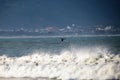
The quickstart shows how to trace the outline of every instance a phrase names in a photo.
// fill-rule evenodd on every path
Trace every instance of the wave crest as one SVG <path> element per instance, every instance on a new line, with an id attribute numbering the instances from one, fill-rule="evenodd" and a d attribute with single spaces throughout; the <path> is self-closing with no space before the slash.
<path id="1" fill-rule="evenodd" d="M 60 53 L 62 54 L 49 54 L 42 52 L 34 52 L 33 54 L 20 57 L 7 57 L 6 55 L 0 56 L 0 77 L 44 77 L 60 79 L 64 80 L 69 79 L 120 79 L 120 56 L 119 54 L 115 55 L 116 54 L 111 54 L 106 50 L 108 49 L 98 48 L 99 47 L 90 49 L 86 48 L 82 49 L 75 49 L 73 48 L 69 50 L 65 50 Z"/>

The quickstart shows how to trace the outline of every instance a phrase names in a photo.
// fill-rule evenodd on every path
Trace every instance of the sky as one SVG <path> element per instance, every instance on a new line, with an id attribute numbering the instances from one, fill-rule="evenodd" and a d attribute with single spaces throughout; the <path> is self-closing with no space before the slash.
<path id="1" fill-rule="evenodd" d="M 82 26 L 86 26 L 101 25 L 120 25 L 120 0 L 0 0 L 0 28 L 21 28 L 19 27 L 28 28 L 39 28 L 47 26 L 52 26 L 63 27 L 69 25 L 74 24 Z"/>

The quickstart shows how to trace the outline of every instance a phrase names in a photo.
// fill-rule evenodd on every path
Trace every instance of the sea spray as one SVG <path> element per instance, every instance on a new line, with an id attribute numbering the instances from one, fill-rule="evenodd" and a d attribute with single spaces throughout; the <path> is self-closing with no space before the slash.
<path id="1" fill-rule="evenodd" d="M 19 57 L 10 57 L 5 55 L 1 56 L 0 57 L 0 77 L 33 77 L 31 78 L 43 77 L 59 79 L 65 80 L 72 79 L 120 79 L 120 55 L 118 54 L 113 54 L 106 49 L 101 47 L 81 48 L 75 48 L 71 47 L 71 49 L 64 50 L 59 54 L 50 54 L 42 52 L 37 51 L 32 53 L 33 54 Z"/>

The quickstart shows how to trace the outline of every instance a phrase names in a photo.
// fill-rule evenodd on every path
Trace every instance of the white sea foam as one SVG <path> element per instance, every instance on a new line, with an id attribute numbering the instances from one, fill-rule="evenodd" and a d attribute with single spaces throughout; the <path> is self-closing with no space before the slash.
<path id="1" fill-rule="evenodd" d="M 82 49 L 75 49 L 71 48 L 73 49 L 61 51 L 61 54 L 57 55 L 58 54 L 49 54 L 42 52 L 35 52 L 31 55 L 28 55 L 20 57 L 7 57 L 6 55 L 0 56 L 0 77 L 32 77 L 34 78 L 39 77 L 43 77 L 60 79 L 64 80 L 75 79 L 112 79 L 120 79 L 120 55 L 118 55 L 110 54 L 107 49 L 99 48 L 94 48 L 90 49 L 86 48 Z"/>
<path id="2" fill-rule="evenodd" d="M 115 34 L 117 35 L 61 35 L 47 36 L 48 35 L 42 36 L 29 36 L 25 35 L 21 36 L 0 36 L 0 39 L 4 39 L 4 38 L 6 39 L 9 38 L 7 39 L 12 38 L 57 38 L 61 37 L 59 38 L 64 37 L 101 37 L 106 36 L 104 37 L 116 36 L 120 36 L 120 34 Z"/>

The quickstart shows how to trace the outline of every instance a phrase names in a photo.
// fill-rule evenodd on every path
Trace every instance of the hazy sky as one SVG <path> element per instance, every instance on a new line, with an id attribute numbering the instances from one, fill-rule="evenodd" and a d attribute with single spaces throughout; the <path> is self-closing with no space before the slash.
<path id="1" fill-rule="evenodd" d="M 12 28 L 17 27 L 15 28 L 22 27 L 27 27 L 27 28 L 31 27 L 50 26 L 58 26 L 60 27 L 72 24 L 83 25 L 91 26 L 92 25 L 120 25 L 120 0 L 0 0 L 0 28 L 4 27 L 8 28 Z"/>

